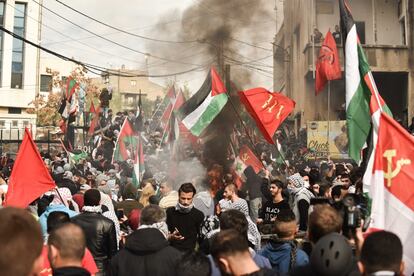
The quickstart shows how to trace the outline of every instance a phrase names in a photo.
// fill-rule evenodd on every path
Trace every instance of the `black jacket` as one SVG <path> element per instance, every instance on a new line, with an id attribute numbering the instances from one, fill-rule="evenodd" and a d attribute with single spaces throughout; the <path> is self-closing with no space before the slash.
<path id="1" fill-rule="evenodd" d="M 165 238 L 158 229 L 150 228 L 136 230 L 127 238 L 125 248 L 120 251 L 111 261 L 111 276 L 127 276 L 129 275 L 152 276 L 175 275 L 175 268 L 180 259 L 181 255 L 180 251 L 170 246 Z"/>
<path id="2" fill-rule="evenodd" d="M 117 250 L 117 244 L 115 227 L 113 222 L 99 213 L 84 212 L 72 218 L 72 222 L 78 225 L 83 229 L 86 239 L 86 243 L 87 247 L 90 251 L 93 256 L 97 266 L 100 271 L 106 271 L 110 259 L 116 254 Z"/>
<path id="3" fill-rule="evenodd" d="M 63 268 L 58 268 L 53 270 L 53 276 L 90 276 L 91 274 L 85 269 L 81 267 L 61 267 Z"/>

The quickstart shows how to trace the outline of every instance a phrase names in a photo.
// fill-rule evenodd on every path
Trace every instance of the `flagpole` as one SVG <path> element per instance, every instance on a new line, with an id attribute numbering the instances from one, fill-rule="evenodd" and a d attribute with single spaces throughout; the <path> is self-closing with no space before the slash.
<path id="1" fill-rule="evenodd" d="M 328 80 L 328 113 L 327 118 L 328 122 L 327 129 L 327 143 L 328 157 L 330 154 L 330 145 L 329 141 L 330 131 L 330 102 L 331 86 L 331 82 L 332 81 Z"/>

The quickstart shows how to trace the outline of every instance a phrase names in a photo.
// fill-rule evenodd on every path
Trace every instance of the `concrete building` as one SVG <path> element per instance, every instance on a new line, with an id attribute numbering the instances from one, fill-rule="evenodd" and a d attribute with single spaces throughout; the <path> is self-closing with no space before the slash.
<path id="1" fill-rule="evenodd" d="M 39 77 L 39 81 L 40 85 L 39 90 L 40 95 L 47 97 L 50 92 L 57 93 L 61 92 L 61 86 L 57 85 L 52 86 L 53 80 L 53 71 L 59 72 L 59 76 L 60 80 L 70 75 L 71 73 L 78 65 L 72 62 L 63 60 L 59 58 L 52 56 L 46 54 L 45 56 L 42 55 L 40 59 Z"/>
<path id="2" fill-rule="evenodd" d="M 9 35 L 2 32 L 0 34 L 0 129 L 8 131 L 11 129 L 21 129 L 25 126 L 36 126 L 36 115 L 32 114 L 27 114 L 26 110 L 30 107 L 30 103 L 35 99 L 37 82 L 37 60 L 39 53 L 36 48 L 25 44 L 20 40 L 14 39 Z M 22 0 L 17 1 L 11 0 L 0 2 L 0 24 L 7 29 L 34 42 L 38 42 L 40 36 L 38 18 L 39 20 L 39 7 L 34 1 Z M 6 137 L 12 137 L 7 134 Z"/>
<path id="3" fill-rule="evenodd" d="M 111 86 L 114 93 L 120 93 L 121 99 L 121 110 L 136 109 L 138 103 L 139 91 L 141 91 L 143 97 L 149 100 L 154 101 L 158 96 L 162 98 L 164 96 L 164 92 L 165 88 L 153 82 L 147 77 L 131 77 L 117 76 L 117 74 L 132 75 L 144 75 L 147 73 L 142 71 L 136 70 L 126 69 L 124 66 L 120 69 L 114 69 L 108 73 L 113 73 L 114 75 L 109 74 L 108 76 L 103 75 L 101 78 L 93 78 L 92 83 L 96 85 L 100 90 L 104 87 Z"/>
<path id="4" fill-rule="evenodd" d="M 345 109 L 345 84 L 344 79 L 331 82 L 331 103 L 328 111 L 328 97 L 327 88 L 315 97 L 314 80 L 315 63 L 317 59 L 321 43 L 312 44 L 312 35 L 316 27 L 324 36 L 329 29 L 333 32 L 340 21 L 338 0 L 289 0 L 284 2 L 284 19 L 282 27 L 275 37 L 274 45 L 274 75 L 275 87 L 284 86 L 283 92 L 297 102 L 294 116 L 299 126 L 304 126 L 308 120 L 327 120 L 329 115 L 330 120 L 344 119 Z M 380 93 L 391 109 L 395 117 L 406 123 L 414 114 L 414 0 L 347 0 L 351 8 L 361 42 L 365 51 Z M 343 69 L 343 49 L 340 42 L 338 48 Z"/>

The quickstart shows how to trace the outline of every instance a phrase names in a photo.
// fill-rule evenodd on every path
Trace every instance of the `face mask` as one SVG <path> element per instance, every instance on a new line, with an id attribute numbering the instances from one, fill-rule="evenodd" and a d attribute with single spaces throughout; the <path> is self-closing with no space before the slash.
<path id="1" fill-rule="evenodd" d="M 188 205 L 190 206 L 185 206 L 179 203 L 177 203 L 176 208 L 176 210 L 180 212 L 181 213 L 188 213 L 192 210 L 193 206 L 193 204 Z"/>
<path id="2" fill-rule="evenodd" d="M 304 181 L 304 186 L 305 188 L 309 188 L 310 186 L 309 181 L 305 180 Z"/>

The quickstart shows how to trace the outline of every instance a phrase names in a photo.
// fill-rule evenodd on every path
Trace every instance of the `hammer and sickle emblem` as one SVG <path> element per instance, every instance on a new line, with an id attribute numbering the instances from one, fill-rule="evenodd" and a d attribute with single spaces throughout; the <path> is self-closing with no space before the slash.
<path id="1" fill-rule="evenodd" d="M 246 153 L 244 153 L 241 157 L 242 161 L 245 162 L 249 159 L 249 155 Z"/>
<path id="2" fill-rule="evenodd" d="M 265 109 L 270 105 L 272 98 L 273 100 L 273 95 L 269 95 L 269 96 L 268 98 L 262 106 L 263 109 Z"/>
<path id="3" fill-rule="evenodd" d="M 279 119 L 282 111 L 283 111 L 284 107 L 284 105 L 281 105 L 278 112 L 276 116 L 276 119 Z"/>
<path id="4" fill-rule="evenodd" d="M 387 160 L 387 171 L 383 173 L 386 180 L 387 178 L 387 187 L 391 187 L 392 183 L 392 179 L 397 176 L 400 172 L 403 165 L 407 165 L 411 164 L 411 160 L 409 159 L 404 159 L 402 158 L 397 161 L 395 170 L 392 169 L 392 160 L 396 155 L 397 151 L 394 149 L 389 149 L 391 150 L 386 150 L 383 155 Z"/>

